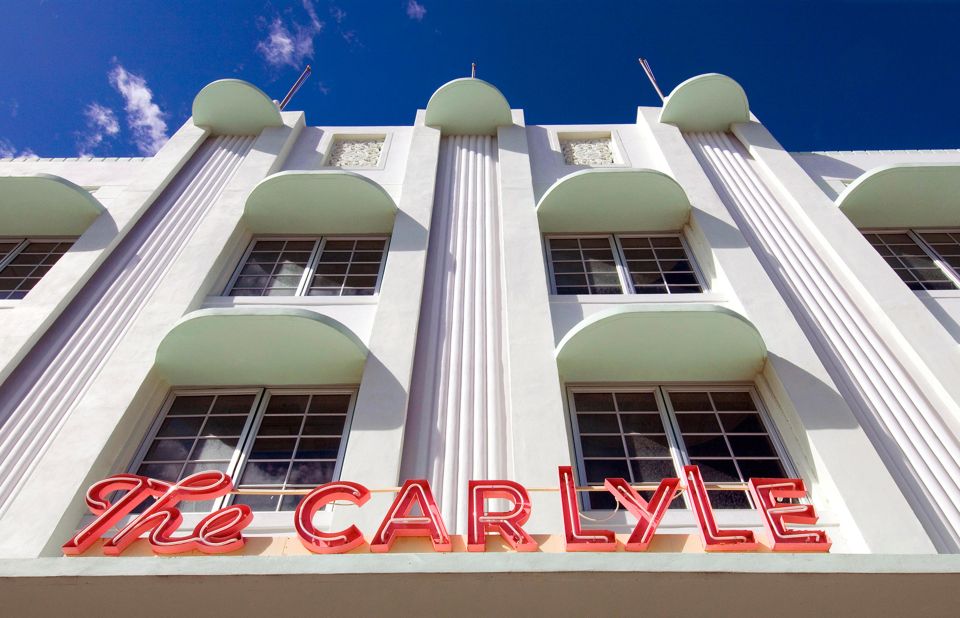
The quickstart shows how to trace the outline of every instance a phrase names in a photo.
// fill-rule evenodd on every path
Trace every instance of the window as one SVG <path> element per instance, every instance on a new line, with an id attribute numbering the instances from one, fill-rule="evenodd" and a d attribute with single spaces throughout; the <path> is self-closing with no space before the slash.
<path id="1" fill-rule="evenodd" d="M 310 488 L 337 478 L 345 442 L 344 438 L 353 402 L 353 391 L 336 390 L 296 391 L 265 389 L 176 392 L 169 399 L 133 467 L 137 474 L 173 482 L 200 471 L 218 470 L 229 474 L 239 489 L 280 490 Z M 303 495 L 232 495 L 233 503 L 249 504 L 254 511 L 293 511 Z M 205 512 L 230 501 L 229 497 L 214 501 L 183 503 L 180 509 Z"/>
<path id="2" fill-rule="evenodd" d="M 263 238 L 254 240 L 225 291 L 229 296 L 353 296 L 372 295 L 376 292 L 387 245 L 386 237 L 359 237 L 353 238 L 332 236 L 319 238 Z"/>
<path id="3" fill-rule="evenodd" d="M 601 487 L 606 477 L 621 477 L 632 483 L 655 483 L 666 477 L 682 477 L 682 465 L 698 465 L 705 482 L 746 482 L 752 477 L 787 477 L 786 467 L 753 391 L 747 387 L 710 387 L 693 388 L 677 387 L 614 388 L 572 388 L 569 398 L 581 483 Z M 741 509 L 752 508 L 748 492 L 708 490 L 712 507 L 722 509 Z M 590 492 L 584 499 L 587 509 L 613 509 L 615 504 L 614 498 L 604 493 Z M 683 508 L 683 500 L 676 500 L 670 507 Z M 645 492 L 648 500 L 653 492 Z"/>
<path id="4" fill-rule="evenodd" d="M 947 231 L 904 231 L 865 232 L 864 236 L 908 286 L 911 290 L 947 290 L 958 289 L 960 281 L 957 270 L 960 266 L 960 233 Z"/>
<path id="5" fill-rule="evenodd" d="M 0 299 L 22 299 L 72 245 L 74 240 L 22 239 L 0 239 Z"/>
<path id="6" fill-rule="evenodd" d="M 546 239 L 553 290 L 557 294 L 620 294 L 625 292 L 639 294 L 669 294 L 698 293 L 703 291 L 692 262 L 680 236 L 674 235 L 621 235 L 553 236 Z"/>

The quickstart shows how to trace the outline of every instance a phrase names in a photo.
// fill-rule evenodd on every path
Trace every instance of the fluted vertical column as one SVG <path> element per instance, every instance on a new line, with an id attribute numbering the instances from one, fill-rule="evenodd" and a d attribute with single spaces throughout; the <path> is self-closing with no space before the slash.
<path id="1" fill-rule="evenodd" d="M 856 296 L 857 284 L 823 245 L 816 242 L 808 225 L 802 224 L 777 197 L 754 168 L 750 155 L 736 139 L 725 132 L 687 133 L 686 138 L 753 244 L 769 258 L 770 275 L 788 291 L 788 299 L 805 317 L 806 330 L 827 357 L 836 381 L 842 384 L 888 466 L 900 478 L 901 488 L 913 497 L 915 508 L 925 517 L 928 530 L 940 537 L 942 547 L 955 549 L 960 538 L 960 444 L 943 415 L 949 413 L 949 404 L 938 396 L 936 386 L 925 383 L 918 369 L 905 364 L 869 314 L 869 300 Z"/>
<path id="2" fill-rule="evenodd" d="M 171 264 L 239 167 L 256 138 L 243 136 L 222 136 L 208 139 L 157 200 L 87 285 L 81 301 L 71 306 L 58 320 L 0 389 L 0 514 L 6 509 L 21 483 L 45 450 L 72 409 L 82 396 L 125 331 L 142 309 Z"/>
<path id="3" fill-rule="evenodd" d="M 469 479 L 496 478 L 506 476 L 506 414 L 504 377 L 500 214 L 498 200 L 498 171 L 496 139 L 488 136 L 455 136 L 442 139 L 439 171 L 427 263 L 426 280 L 418 334 L 402 473 L 405 478 L 426 476 L 434 488 L 445 519 L 454 532 L 466 531 L 466 486 Z"/>

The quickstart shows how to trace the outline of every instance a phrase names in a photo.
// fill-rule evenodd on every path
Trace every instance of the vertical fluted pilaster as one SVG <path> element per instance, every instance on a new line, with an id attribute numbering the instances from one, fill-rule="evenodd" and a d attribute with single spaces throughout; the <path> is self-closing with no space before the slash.
<path id="1" fill-rule="evenodd" d="M 447 523 L 456 532 L 466 531 L 466 486 L 469 479 L 502 477 L 506 472 L 506 412 L 504 380 L 501 251 L 500 219 L 498 198 L 496 139 L 488 136 L 455 136 L 442 139 L 440 165 L 428 256 L 425 288 L 418 334 L 403 463 L 404 478 L 424 476 L 430 480 Z"/>
<path id="2" fill-rule="evenodd" d="M 728 132 L 686 133 L 686 138 L 748 237 L 768 259 L 771 274 L 788 292 L 788 301 L 805 316 L 806 330 L 828 358 L 834 379 L 850 394 L 851 403 L 888 466 L 900 478 L 901 486 L 924 516 L 927 529 L 956 546 L 960 536 L 960 445 L 941 415 L 944 407 L 918 375 L 922 370 L 905 365 L 864 306 L 871 301 L 857 296 L 856 283 L 817 241 L 815 235 L 788 210 L 754 168 L 749 152 Z"/>
<path id="3" fill-rule="evenodd" d="M 80 297 L 58 320 L 21 364 L 18 381 L 9 380 L 0 390 L 0 512 L 4 512 L 21 484 L 91 383 L 126 330 L 143 308 L 165 273 L 238 168 L 256 138 L 243 136 L 222 136 L 208 139 L 156 200 L 82 291 Z"/>

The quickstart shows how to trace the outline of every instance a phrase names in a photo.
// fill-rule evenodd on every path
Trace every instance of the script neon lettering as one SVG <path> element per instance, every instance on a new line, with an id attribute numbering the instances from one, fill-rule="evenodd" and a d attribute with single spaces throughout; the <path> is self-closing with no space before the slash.
<path id="1" fill-rule="evenodd" d="M 86 502 L 90 510 L 97 518 L 61 547 L 66 555 L 82 554 L 102 536 L 149 498 L 156 500 L 104 543 L 103 552 L 107 555 L 118 555 L 144 533 L 148 533 L 148 540 L 154 552 L 168 554 L 197 550 L 206 553 L 223 553 L 239 549 L 245 542 L 242 532 L 252 520 L 251 508 L 246 505 L 236 505 L 215 511 L 202 519 L 190 535 L 177 537 L 175 533 L 182 523 L 183 517 L 176 505 L 183 500 L 201 501 L 219 498 L 232 490 L 232 480 L 220 471 L 207 471 L 192 475 L 176 483 L 171 483 L 132 474 L 117 475 L 94 484 L 87 492 Z M 119 499 L 111 503 L 109 496 L 115 492 L 123 492 Z"/>

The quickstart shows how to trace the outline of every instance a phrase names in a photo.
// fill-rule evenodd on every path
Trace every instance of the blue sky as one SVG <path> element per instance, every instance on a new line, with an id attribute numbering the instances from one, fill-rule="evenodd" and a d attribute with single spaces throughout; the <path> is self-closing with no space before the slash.
<path id="1" fill-rule="evenodd" d="M 43 156 L 132 156 L 151 153 L 188 118 L 193 97 L 207 82 L 224 77 L 242 77 L 280 99 L 306 62 L 315 71 L 288 109 L 304 109 L 309 124 L 410 124 L 438 85 L 469 74 L 470 61 L 478 61 L 478 76 L 497 85 L 515 108 L 524 108 L 529 124 L 634 122 L 636 106 L 659 104 L 635 58 L 647 56 L 664 91 L 696 73 L 721 72 L 736 78 L 746 90 L 754 112 L 789 150 L 960 147 L 960 71 L 959 2 L 929 0 L 908 2 L 853 0 L 833 2 L 775 0 L 682 2 L 530 0 L 292 0 L 116 1 L 4 0 L 0 30 L 0 157 L 31 152 Z"/>

